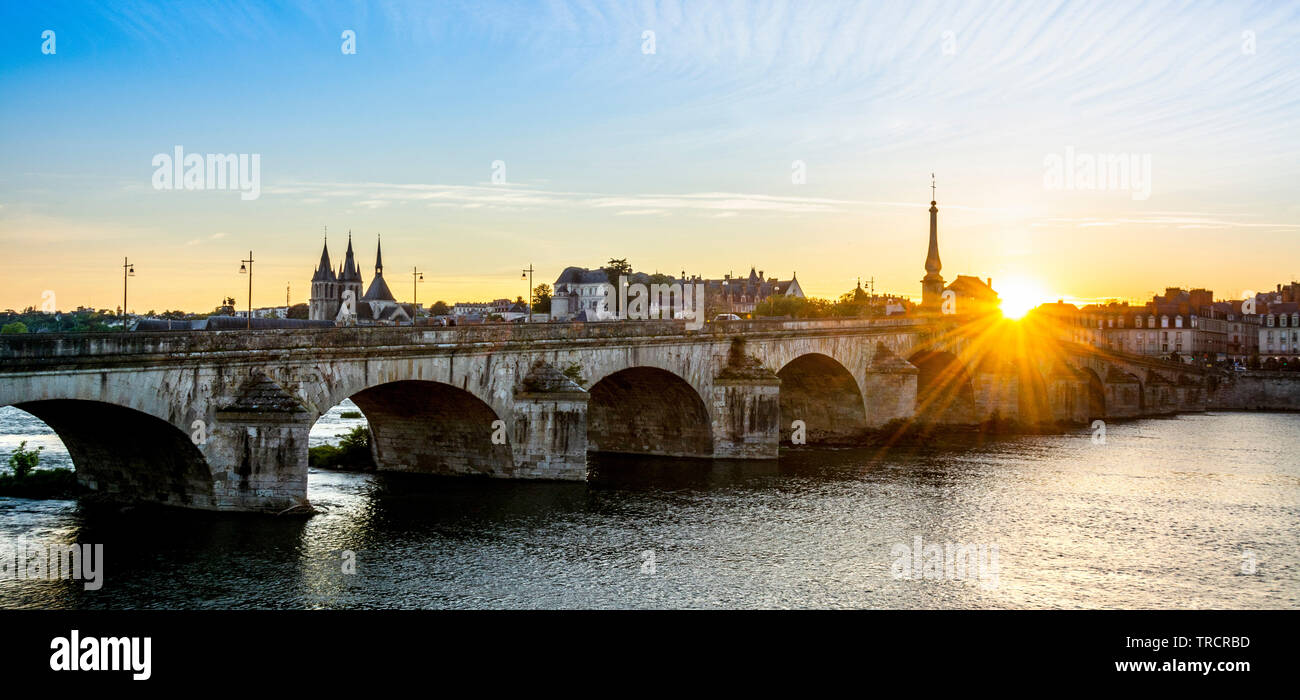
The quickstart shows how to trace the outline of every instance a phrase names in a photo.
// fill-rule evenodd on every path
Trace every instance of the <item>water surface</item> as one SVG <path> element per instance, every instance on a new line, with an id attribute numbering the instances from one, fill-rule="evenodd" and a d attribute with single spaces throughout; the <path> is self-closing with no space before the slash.
<path id="1" fill-rule="evenodd" d="M 0 608 L 1300 608 L 1300 414 L 1220 413 L 1110 424 L 1105 445 L 1094 444 L 1089 432 L 934 445 L 882 454 L 872 449 L 794 449 L 769 464 L 606 457 L 595 459 L 590 484 L 310 472 L 309 497 L 325 513 L 309 519 L 175 512 L 86 510 L 75 502 L 0 498 L 0 544 L 68 542 L 105 543 L 106 574 L 103 589 L 91 593 L 69 582 L 0 580 Z M 900 579 L 894 573 L 895 545 L 911 548 L 917 536 L 925 543 L 973 544 L 998 547 L 997 581 Z M 0 409 L 0 459 L 22 440 L 47 446 L 42 463 L 68 467 L 67 453 L 44 425 L 14 408 Z M 333 441 L 361 421 L 340 418 L 345 403 L 320 420 L 311 443 Z M 357 574 L 342 573 L 344 552 L 355 552 Z M 1246 560 L 1255 562 L 1255 574 L 1242 573 Z"/>

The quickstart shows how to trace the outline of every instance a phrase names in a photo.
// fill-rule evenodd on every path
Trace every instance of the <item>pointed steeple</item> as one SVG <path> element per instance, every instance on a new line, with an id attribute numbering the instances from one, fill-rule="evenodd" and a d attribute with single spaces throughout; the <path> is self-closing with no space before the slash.
<path id="1" fill-rule="evenodd" d="M 929 245 L 925 265 L 926 274 L 922 280 L 922 306 L 928 309 L 932 309 L 939 306 L 944 292 L 944 280 L 940 273 L 942 266 L 939 254 L 937 235 L 937 200 L 935 196 L 935 188 L 934 175 L 932 172 L 932 197 L 930 211 Z"/>
<path id="2" fill-rule="evenodd" d="M 935 192 L 934 174 L 932 172 L 932 197 L 930 213 L 929 246 L 925 266 L 927 274 L 938 274 L 941 270 L 942 266 L 938 249 L 937 232 L 937 202 L 934 198 Z"/>
<path id="3" fill-rule="evenodd" d="M 377 247 L 375 271 L 376 278 L 382 276 L 382 271 L 383 267 L 382 260 L 382 253 L 381 238 L 379 234 L 377 234 Z"/>
<path id="4" fill-rule="evenodd" d="M 327 240 L 323 245 L 321 258 L 312 280 L 313 282 L 318 281 L 334 281 L 336 278 L 330 262 L 328 251 Z"/>
<path id="5" fill-rule="evenodd" d="M 362 297 L 362 301 L 374 301 L 395 302 L 395 299 L 385 281 L 382 274 L 383 267 L 382 262 L 382 252 L 381 247 L 377 242 L 377 248 L 375 270 L 375 275 L 365 293 Z"/>
<path id="6" fill-rule="evenodd" d="M 351 239 L 351 231 L 349 231 L 348 247 L 346 251 L 343 269 L 339 277 L 340 280 L 349 281 L 361 281 L 359 266 L 356 262 Z"/>

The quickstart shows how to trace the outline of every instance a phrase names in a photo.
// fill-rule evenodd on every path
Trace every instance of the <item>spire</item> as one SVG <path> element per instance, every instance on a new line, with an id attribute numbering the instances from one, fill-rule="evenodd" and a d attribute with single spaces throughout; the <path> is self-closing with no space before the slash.
<path id="1" fill-rule="evenodd" d="M 930 209 L 929 245 L 925 265 L 926 274 L 921 281 L 922 287 L 922 306 L 931 310 L 939 307 L 944 290 L 944 281 L 940 271 L 942 267 L 938 247 L 937 220 L 937 200 L 934 199 L 936 190 L 933 172 L 932 175 L 932 197 Z"/>
<path id="2" fill-rule="evenodd" d="M 361 282 L 361 277 L 359 267 L 356 262 L 351 239 L 351 231 L 349 230 L 348 246 L 346 252 L 342 271 L 339 276 L 340 280 Z"/>
<path id="3" fill-rule="evenodd" d="M 382 260 L 382 255 L 381 238 L 379 234 L 377 234 L 377 249 L 375 269 L 376 278 L 382 276 L 382 271 L 383 267 Z"/>
<path id="4" fill-rule="evenodd" d="M 316 275 L 311 278 L 313 282 L 322 280 L 334 276 L 334 272 L 329 263 L 329 246 L 327 242 L 325 246 L 321 246 L 321 260 L 320 264 L 316 265 Z"/>
<path id="5" fill-rule="evenodd" d="M 930 210 L 929 246 L 925 265 L 926 275 L 937 275 L 941 270 L 942 266 L 938 249 L 937 232 L 937 201 L 932 198 Z M 932 197 L 935 197 L 935 188 L 934 175 L 932 172 Z"/>
<path id="6" fill-rule="evenodd" d="M 333 281 L 335 277 L 330 261 L 328 252 L 327 241 L 323 246 L 320 262 L 311 281 Z"/>

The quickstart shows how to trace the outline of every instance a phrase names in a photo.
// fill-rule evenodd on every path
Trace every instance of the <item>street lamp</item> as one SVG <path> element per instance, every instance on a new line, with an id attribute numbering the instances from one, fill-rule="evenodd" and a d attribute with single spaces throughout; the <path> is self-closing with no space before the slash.
<path id="1" fill-rule="evenodd" d="M 248 311 L 246 329 L 251 330 L 252 306 L 251 308 L 252 281 L 253 277 L 252 270 L 252 266 L 254 261 L 252 252 L 250 249 L 249 258 L 245 260 L 241 260 L 240 274 L 247 274 L 249 283 L 248 296 Z"/>
<path id="2" fill-rule="evenodd" d="M 123 270 L 124 268 L 123 289 L 122 322 L 122 328 L 124 332 L 126 331 L 127 297 L 127 278 L 134 275 L 134 269 L 133 265 L 129 263 L 128 259 L 124 257 Z"/>
<path id="3" fill-rule="evenodd" d="M 418 315 L 418 291 L 417 284 L 424 281 L 423 273 L 419 272 L 417 267 L 413 266 L 413 298 L 412 321 L 412 326 L 416 325 L 416 318 Z"/>
<path id="4" fill-rule="evenodd" d="M 533 298 L 533 287 L 532 285 L 534 268 L 531 264 L 528 268 L 521 270 L 521 279 L 528 279 L 528 294 L 527 319 L 530 324 L 532 320 Z"/>

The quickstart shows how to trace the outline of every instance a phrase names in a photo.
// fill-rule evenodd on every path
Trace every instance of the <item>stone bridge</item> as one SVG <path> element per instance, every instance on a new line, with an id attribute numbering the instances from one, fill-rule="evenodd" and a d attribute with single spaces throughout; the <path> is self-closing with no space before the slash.
<path id="1" fill-rule="evenodd" d="M 345 399 L 351 398 L 369 419 L 375 462 L 380 470 L 583 481 L 588 451 L 731 459 L 773 459 L 796 421 L 803 421 L 809 442 L 846 437 L 900 422 L 976 423 L 998 417 L 1028 423 L 1059 423 L 1205 409 L 1214 392 L 1214 377 L 1204 370 L 1113 353 L 1033 335 L 1008 321 L 937 318 L 722 322 L 689 332 L 681 321 L 240 331 L 17 335 L 0 337 L 0 406 L 15 406 L 44 420 L 66 443 L 82 484 L 107 496 L 205 509 L 278 511 L 307 503 L 307 434 L 318 417 Z"/>

